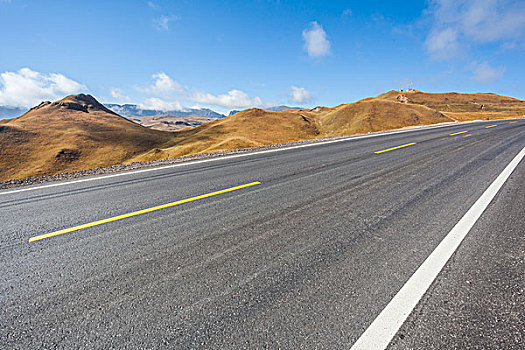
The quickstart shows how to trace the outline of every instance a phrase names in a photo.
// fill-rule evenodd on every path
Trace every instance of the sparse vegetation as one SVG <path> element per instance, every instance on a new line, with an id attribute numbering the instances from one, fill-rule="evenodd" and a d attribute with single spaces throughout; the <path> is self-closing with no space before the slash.
<path id="1" fill-rule="evenodd" d="M 454 121 L 496 119 L 521 117 L 525 112 L 525 101 L 493 94 L 426 93 L 414 90 L 403 92 L 391 91 L 376 97 L 334 107 L 321 107 L 274 112 L 255 108 L 242 111 L 228 117 L 210 122 L 191 129 L 174 132 L 155 130 L 144 127 L 118 115 L 106 108 L 89 95 L 79 95 L 69 96 L 60 101 L 43 103 L 18 118 L 0 121 L 0 180 L 17 179 L 31 176 L 48 175 L 68 171 L 74 171 L 128 162 L 161 159 L 192 154 L 199 154 L 225 150 L 322 137 L 353 134 Z"/>

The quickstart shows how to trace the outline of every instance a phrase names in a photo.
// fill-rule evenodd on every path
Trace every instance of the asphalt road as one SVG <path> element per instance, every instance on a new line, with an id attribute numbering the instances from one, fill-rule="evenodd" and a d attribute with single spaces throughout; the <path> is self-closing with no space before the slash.
<path id="1" fill-rule="evenodd" d="M 33 186 L 31 190 L 0 190 L 0 349 L 75 348 L 350 348 L 463 216 L 525 146 L 525 120 L 469 123 L 395 133 L 209 161 L 49 187 Z M 489 348 L 519 349 L 525 342 L 525 281 L 525 164 L 522 160 L 389 344 L 392 349 Z M 63 234 L 59 231 L 106 219 L 112 220 Z M 213 193 L 244 184 L 251 186 L 223 193 Z M 178 204 L 179 200 L 212 193 L 205 197 Z M 410 144 L 381 154 L 375 152 Z M 54 237 L 37 240 L 52 232 Z M 127 218 L 114 217 L 131 213 Z"/>

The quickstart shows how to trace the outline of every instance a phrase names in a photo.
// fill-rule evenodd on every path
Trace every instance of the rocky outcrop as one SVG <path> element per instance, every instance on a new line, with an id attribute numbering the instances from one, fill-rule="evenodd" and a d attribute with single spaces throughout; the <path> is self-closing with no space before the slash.
<path id="1" fill-rule="evenodd" d="M 399 95 L 396 97 L 397 101 L 398 101 L 402 103 L 406 103 L 405 104 L 409 102 L 408 98 L 404 95 Z"/>

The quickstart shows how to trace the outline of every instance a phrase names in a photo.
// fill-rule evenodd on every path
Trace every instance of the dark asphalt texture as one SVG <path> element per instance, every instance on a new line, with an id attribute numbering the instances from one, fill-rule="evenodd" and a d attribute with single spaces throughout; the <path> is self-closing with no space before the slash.
<path id="1" fill-rule="evenodd" d="M 214 161 L 168 169 L 11 194 L 0 194 L 0 349 L 55 348 L 307 348 L 346 349 L 351 346 L 432 251 L 514 157 L 525 147 L 525 119 L 513 124 L 506 120 L 425 129 Z M 431 287 L 390 345 L 394 348 L 514 348 L 524 337 L 516 325 L 523 324 L 524 198 L 523 182 L 525 167 L 521 164 Z M 260 185 L 32 243 L 27 242 L 30 237 L 255 181 L 262 181 Z M 375 151 L 417 141 L 417 145 L 378 155 Z M 467 129 L 469 134 L 448 136 Z"/>
<path id="2" fill-rule="evenodd" d="M 496 197 L 491 208 L 487 210 L 474 227 L 426 295 L 393 340 L 390 349 L 524 349 L 525 343 L 525 166 L 522 162 L 504 186 L 500 195 Z"/>

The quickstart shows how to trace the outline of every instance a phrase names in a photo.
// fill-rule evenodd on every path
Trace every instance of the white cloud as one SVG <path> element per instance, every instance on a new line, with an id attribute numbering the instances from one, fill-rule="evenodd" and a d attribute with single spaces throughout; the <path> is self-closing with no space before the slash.
<path id="1" fill-rule="evenodd" d="M 180 19 L 176 16 L 173 15 L 169 16 L 163 15 L 158 18 L 153 19 L 154 24 L 154 28 L 160 31 L 168 31 L 170 22 L 174 21 L 178 19 Z"/>
<path id="2" fill-rule="evenodd" d="M 86 86 L 68 78 L 61 74 L 52 73 L 46 74 L 34 71 L 28 68 L 23 68 L 16 72 L 5 72 L 0 74 L 0 105 L 5 105 L 15 107 L 23 107 L 27 108 L 35 106 L 44 100 L 54 100 L 62 98 L 66 95 L 77 93 L 87 89 Z"/>
<path id="3" fill-rule="evenodd" d="M 179 92 L 184 91 L 181 85 L 172 79 L 164 72 L 160 72 L 151 76 L 155 80 L 153 85 L 149 86 L 145 91 L 153 94 L 166 95 L 174 91 Z"/>
<path id="4" fill-rule="evenodd" d="M 143 103 L 138 104 L 139 108 L 144 109 L 149 109 L 165 111 L 171 111 L 175 110 L 178 111 L 182 111 L 186 109 L 177 101 L 168 101 L 155 97 L 146 99 Z"/>
<path id="5" fill-rule="evenodd" d="M 455 57 L 463 52 L 458 48 L 501 41 L 506 42 L 517 40 L 523 40 L 525 36 L 525 2 L 513 0 L 431 0 L 427 12 L 432 22 L 432 26 L 426 41 L 428 52 L 437 59 L 447 59 Z"/>
<path id="6" fill-rule="evenodd" d="M 304 42 L 304 47 L 310 57 L 320 57 L 328 55 L 330 52 L 331 45 L 327 38 L 326 32 L 324 31 L 323 27 L 319 25 L 316 21 L 309 23 L 308 28 L 304 29 L 302 33 L 303 38 Z"/>
<path id="7" fill-rule="evenodd" d="M 458 56 L 461 51 L 459 44 L 457 40 L 458 34 L 457 30 L 450 28 L 445 28 L 445 29 L 432 32 L 427 38 L 425 42 L 428 51 L 434 58 L 439 59 L 446 59 Z"/>
<path id="8" fill-rule="evenodd" d="M 117 88 L 114 88 L 110 90 L 111 95 L 117 102 L 122 103 L 126 103 L 130 102 L 130 98 L 123 93 L 122 90 L 121 90 Z"/>
<path id="9" fill-rule="evenodd" d="M 208 104 L 230 108 L 243 108 L 266 105 L 264 104 L 260 97 L 256 97 L 250 98 L 245 92 L 235 89 L 233 89 L 224 94 L 215 95 L 208 93 L 200 91 L 194 91 L 190 93 L 185 98 L 197 103 Z"/>
<path id="10" fill-rule="evenodd" d="M 218 106 L 228 108 L 241 108 L 270 105 L 264 102 L 259 96 L 251 97 L 241 90 L 235 89 L 231 90 L 224 94 L 213 94 L 199 90 L 186 87 L 174 80 L 165 73 L 161 72 L 153 75 L 154 83 L 146 88 L 139 88 L 137 89 L 150 95 L 153 97 L 144 103 L 149 104 L 161 105 L 174 103 L 176 106 L 180 102 L 168 102 L 178 100 L 189 101 L 202 104 Z M 172 109 L 172 107 L 167 107 L 163 110 Z"/>
<path id="11" fill-rule="evenodd" d="M 289 101 L 295 103 L 300 103 L 298 104 L 305 103 L 311 101 L 313 97 L 312 97 L 311 93 L 304 88 L 302 87 L 291 86 L 290 88 L 290 92 Z"/>
<path id="12" fill-rule="evenodd" d="M 470 66 L 470 69 L 473 73 L 472 79 L 479 82 L 484 83 L 492 83 L 498 80 L 502 77 L 505 72 L 506 68 L 504 67 L 491 67 L 486 60 L 485 62 L 480 63 L 472 62 Z"/>

